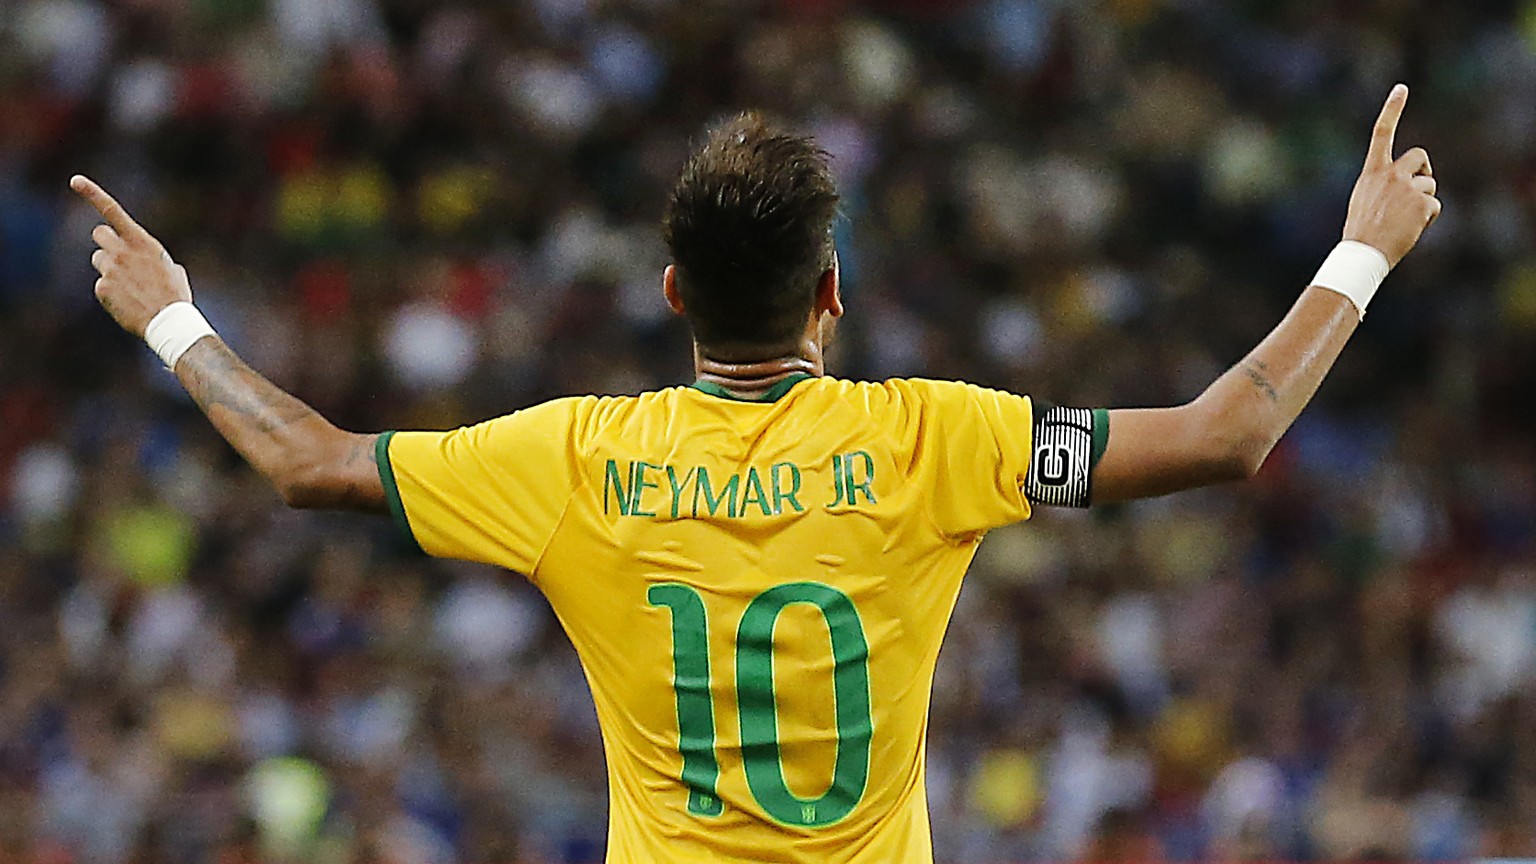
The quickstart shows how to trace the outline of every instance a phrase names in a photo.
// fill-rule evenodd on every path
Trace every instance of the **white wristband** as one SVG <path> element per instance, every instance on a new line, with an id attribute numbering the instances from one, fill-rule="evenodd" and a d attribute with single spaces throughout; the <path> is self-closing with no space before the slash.
<path id="1" fill-rule="evenodd" d="M 1350 299 L 1363 321 L 1367 306 L 1392 268 L 1385 255 L 1373 247 L 1364 243 L 1346 240 L 1340 243 L 1327 258 L 1310 284 L 1337 292 Z"/>
<path id="2" fill-rule="evenodd" d="M 144 340 L 159 357 L 168 369 L 174 372 L 176 364 L 183 354 L 204 337 L 216 335 L 214 330 L 197 308 L 191 302 L 179 301 L 167 306 L 154 316 L 146 327 Z"/>

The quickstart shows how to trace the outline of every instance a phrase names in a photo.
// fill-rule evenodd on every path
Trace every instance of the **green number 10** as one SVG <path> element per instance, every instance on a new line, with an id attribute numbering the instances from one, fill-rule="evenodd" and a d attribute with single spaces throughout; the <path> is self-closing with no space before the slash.
<path id="1" fill-rule="evenodd" d="M 755 597 L 743 614 L 736 637 L 736 685 L 744 770 L 753 797 L 772 818 L 789 825 L 815 827 L 833 824 L 846 817 L 861 799 L 867 783 L 873 726 L 869 692 L 868 646 L 857 610 L 848 596 L 825 584 L 803 582 L 780 585 Z M 801 799 L 789 790 L 781 758 L 773 670 L 773 634 L 780 612 L 795 602 L 813 605 L 823 614 L 832 642 L 837 748 L 831 784 L 825 793 L 815 799 Z M 719 816 L 724 807 L 716 792 L 719 770 L 715 749 L 715 726 L 710 686 L 707 622 L 702 596 L 692 587 L 674 583 L 651 586 L 647 595 L 650 604 L 671 610 L 674 655 L 674 676 L 683 782 L 689 790 L 688 811 L 701 816 Z"/>

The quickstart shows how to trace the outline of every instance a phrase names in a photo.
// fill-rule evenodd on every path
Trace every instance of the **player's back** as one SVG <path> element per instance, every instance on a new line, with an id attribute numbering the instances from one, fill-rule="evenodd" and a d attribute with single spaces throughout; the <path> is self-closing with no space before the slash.
<path id="1" fill-rule="evenodd" d="M 463 444 L 495 467 L 482 477 L 483 498 L 503 501 L 505 514 L 487 504 L 486 521 L 517 520 L 519 508 L 548 527 L 508 539 L 499 530 L 453 525 L 433 507 L 454 497 L 431 464 L 466 463 L 450 438 L 397 439 L 391 451 L 409 522 L 427 551 L 492 561 L 527 571 L 549 599 L 580 655 L 596 701 L 610 771 L 610 861 L 921 861 L 932 857 L 922 774 L 932 670 L 964 571 L 984 530 L 1029 515 L 1020 487 L 1029 453 L 1029 400 L 963 385 L 916 381 L 858 384 L 821 378 L 787 382 L 769 401 L 745 402 L 708 388 L 674 388 L 637 397 L 561 400 L 484 425 L 481 440 Z M 487 427 L 518 423 L 513 436 Z"/>

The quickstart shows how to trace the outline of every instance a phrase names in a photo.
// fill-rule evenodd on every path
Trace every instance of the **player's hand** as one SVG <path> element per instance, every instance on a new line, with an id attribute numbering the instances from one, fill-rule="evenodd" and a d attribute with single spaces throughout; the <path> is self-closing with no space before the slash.
<path id="1" fill-rule="evenodd" d="M 83 176 L 75 175 L 70 182 L 71 188 L 95 208 L 106 223 L 95 228 L 91 235 L 99 248 L 92 254 L 91 263 L 101 276 L 95 284 L 95 297 L 121 327 L 140 338 L 153 317 L 171 303 L 193 299 L 185 269 L 174 262 L 161 243 L 131 218 L 124 208 L 96 183 Z"/>
<path id="2" fill-rule="evenodd" d="M 1390 93 L 1375 126 L 1364 167 L 1351 196 L 1342 239 L 1364 243 L 1380 251 L 1393 267 L 1415 246 L 1423 232 L 1441 213 L 1441 203 L 1435 196 L 1437 188 L 1428 153 L 1417 146 L 1394 160 L 1393 153 L 1396 131 L 1408 97 L 1408 87 L 1399 83 Z"/>

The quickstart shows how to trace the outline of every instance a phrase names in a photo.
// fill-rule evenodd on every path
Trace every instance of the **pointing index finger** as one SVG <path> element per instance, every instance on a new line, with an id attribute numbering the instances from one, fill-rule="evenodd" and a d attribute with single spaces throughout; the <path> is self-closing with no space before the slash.
<path id="1" fill-rule="evenodd" d="M 1405 84 L 1396 84 L 1390 92 L 1375 125 L 1367 157 L 1367 166 L 1380 166 L 1390 164 L 1393 160 L 1393 151 L 1396 131 L 1407 101 L 1408 89 Z"/>
<path id="2" fill-rule="evenodd" d="M 149 240 L 154 239 L 127 212 L 119 203 L 95 182 L 81 175 L 76 175 L 70 179 L 70 187 L 96 209 L 107 223 L 125 240 Z"/>

